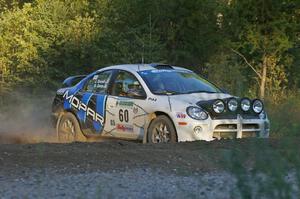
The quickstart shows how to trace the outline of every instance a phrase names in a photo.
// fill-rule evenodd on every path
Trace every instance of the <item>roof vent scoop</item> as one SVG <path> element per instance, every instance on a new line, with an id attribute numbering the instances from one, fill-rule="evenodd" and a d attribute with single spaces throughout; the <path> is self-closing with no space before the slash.
<path id="1" fill-rule="evenodd" d="M 165 64 L 156 63 L 152 63 L 149 65 L 155 68 L 155 69 L 162 70 L 167 70 L 165 69 L 170 70 L 174 69 L 171 65 Z"/>

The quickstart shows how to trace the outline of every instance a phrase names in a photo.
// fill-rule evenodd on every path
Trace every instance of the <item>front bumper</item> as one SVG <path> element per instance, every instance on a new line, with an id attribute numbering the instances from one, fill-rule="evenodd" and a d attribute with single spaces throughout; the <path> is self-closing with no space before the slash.
<path id="1" fill-rule="evenodd" d="M 186 126 L 177 125 L 177 129 L 178 139 L 179 142 L 184 141 L 190 141 L 203 140 L 210 141 L 215 139 L 228 138 L 241 138 L 252 137 L 269 138 L 270 124 L 268 119 L 244 119 L 238 115 L 237 119 L 225 119 L 215 120 L 209 119 L 206 121 L 196 121 L 191 119 Z M 196 127 L 199 130 L 197 132 L 195 131 Z"/>

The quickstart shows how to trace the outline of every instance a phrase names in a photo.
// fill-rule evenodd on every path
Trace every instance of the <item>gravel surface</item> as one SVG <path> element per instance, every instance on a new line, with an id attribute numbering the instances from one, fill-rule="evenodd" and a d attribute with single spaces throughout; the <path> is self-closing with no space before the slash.
<path id="1" fill-rule="evenodd" d="M 215 155 L 209 156 L 216 148 L 224 148 L 220 143 L 210 143 L 215 148 L 208 151 L 206 142 L 155 145 L 121 141 L 106 141 L 99 143 L 83 143 L 61 144 L 48 143 L 28 144 L 0 144 L 0 198 L 167 198 L 230 198 L 231 190 L 234 185 L 234 178 L 217 166 Z"/>
<path id="2" fill-rule="evenodd" d="M 18 177 L 9 179 L 1 178 L 0 183 L 1 184 L 0 191 L 1 198 L 90 198 L 216 198 L 230 198 L 231 191 L 234 186 L 235 182 L 234 178 L 226 172 L 212 173 L 203 173 L 196 176 L 183 176 L 171 174 L 167 174 L 162 171 L 154 171 L 150 169 L 134 169 L 121 172 L 114 171 L 108 172 L 98 172 L 75 174 L 59 174 L 54 171 L 46 170 L 34 171 Z"/>
<path id="3" fill-rule="evenodd" d="M 244 198 L 288 198 L 299 198 L 299 185 L 296 174 L 291 173 L 282 180 L 281 176 L 285 176 L 287 172 L 282 173 L 278 159 L 270 159 L 260 166 L 269 176 L 262 174 L 256 169 L 256 174 L 251 175 L 257 152 L 253 151 L 253 147 L 261 146 L 259 153 L 270 153 L 270 150 L 282 153 L 291 153 L 293 148 L 280 145 L 278 140 L 266 140 L 245 139 L 237 141 L 227 140 L 208 142 L 198 142 L 171 144 L 145 144 L 122 141 L 109 141 L 94 143 L 80 143 L 62 144 L 48 143 L 26 144 L 0 144 L 0 199 L 13 198 L 19 199 L 44 198 L 206 198 L 221 199 Z M 261 190 L 265 191 L 264 197 L 258 195 Z M 299 141 L 295 139 L 294 148 L 299 145 Z M 243 150 L 245 153 L 236 153 Z M 231 159 L 237 155 L 237 159 Z M 295 167 L 295 173 L 299 167 Z M 233 163 L 226 166 L 228 162 Z M 231 153 L 234 148 L 235 153 Z M 241 158 L 241 154 L 246 155 Z"/>

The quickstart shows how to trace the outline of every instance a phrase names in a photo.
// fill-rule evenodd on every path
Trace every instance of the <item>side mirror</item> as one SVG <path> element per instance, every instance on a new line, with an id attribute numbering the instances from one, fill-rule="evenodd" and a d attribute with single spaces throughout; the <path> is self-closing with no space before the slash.
<path id="1" fill-rule="evenodd" d="M 144 91 L 142 90 L 129 89 L 127 92 L 127 96 L 130 97 L 138 99 L 145 99 L 146 97 L 146 95 Z"/>

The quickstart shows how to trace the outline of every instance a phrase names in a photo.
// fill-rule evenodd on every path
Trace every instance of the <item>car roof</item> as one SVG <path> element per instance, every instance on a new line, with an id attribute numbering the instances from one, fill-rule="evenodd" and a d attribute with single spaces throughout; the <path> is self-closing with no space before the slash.
<path id="1" fill-rule="evenodd" d="M 115 65 L 107 67 L 106 67 L 99 69 L 99 71 L 111 69 L 115 69 L 124 70 L 132 72 L 136 72 L 148 70 L 159 70 L 160 68 L 157 67 L 162 67 L 161 69 L 166 69 L 170 68 L 171 70 L 182 71 L 187 71 L 192 72 L 191 70 L 181 67 L 174 66 L 163 64 L 124 64 L 122 65 Z"/>

